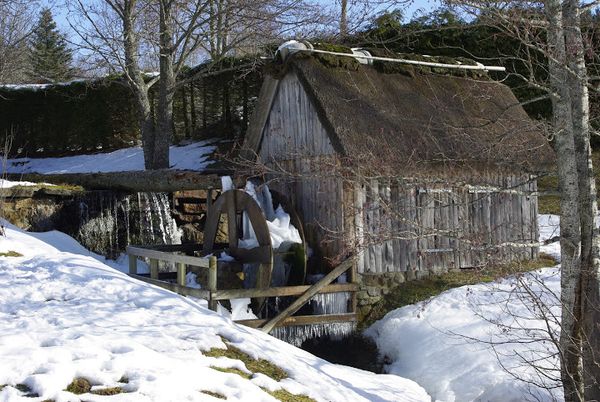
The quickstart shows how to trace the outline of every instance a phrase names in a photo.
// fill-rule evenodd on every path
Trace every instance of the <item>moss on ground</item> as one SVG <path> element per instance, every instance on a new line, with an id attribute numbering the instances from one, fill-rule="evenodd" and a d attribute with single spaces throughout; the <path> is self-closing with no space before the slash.
<path id="1" fill-rule="evenodd" d="M 79 377 L 80 378 L 76 378 L 66 387 L 66 391 L 70 392 L 77 395 L 87 393 L 91 391 L 91 385 L 89 381 L 87 379 Z"/>
<path id="2" fill-rule="evenodd" d="M 66 387 L 66 391 L 70 392 L 77 395 L 88 393 L 105 396 L 109 396 L 124 393 L 123 389 L 120 386 L 103 388 L 92 390 L 92 386 L 90 382 L 86 379 L 81 377 L 77 377 Z"/>
<path id="3" fill-rule="evenodd" d="M 560 197 L 557 195 L 545 195 L 539 197 L 538 204 L 538 209 L 540 214 L 553 214 L 557 215 L 560 214 Z"/>
<path id="4" fill-rule="evenodd" d="M 120 394 L 124 392 L 122 388 L 117 386 L 118 387 L 112 387 L 97 389 L 90 391 L 90 393 L 97 395 L 108 396 Z"/>
<path id="5" fill-rule="evenodd" d="M 284 402 L 315 402 L 315 400 L 305 395 L 299 395 L 293 394 L 283 389 L 271 392 L 263 388 L 263 390 L 278 400 Z"/>
<path id="6" fill-rule="evenodd" d="M 0 252 L 0 257 L 22 257 L 23 255 L 15 251 L 10 250 L 6 252 Z"/>
<path id="7" fill-rule="evenodd" d="M 538 197 L 538 209 L 541 214 L 560 214 L 560 198 L 558 194 L 558 178 L 556 174 L 553 173 L 548 175 L 540 176 L 537 181 L 539 193 L 546 193 L 546 195 L 542 195 Z"/>
<path id="8" fill-rule="evenodd" d="M 509 276 L 555 265 L 556 261 L 552 257 L 542 253 L 539 258 L 535 260 L 519 262 L 503 265 L 491 265 L 481 269 L 457 270 L 423 279 L 405 282 L 395 288 L 381 301 L 373 306 L 369 313 L 359 319 L 359 328 L 366 328 L 385 316 L 388 312 L 401 307 L 426 300 L 447 290 L 467 285 L 473 285 L 479 283 L 488 283 Z"/>
<path id="9" fill-rule="evenodd" d="M 219 399 L 228 399 L 223 395 L 215 392 L 203 390 L 199 392 L 212 396 Z"/>
<path id="10" fill-rule="evenodd" d="M 227 348 L 225 349 L 214 348 L 202 353 L 209 357 L 225 357 L 242 361 L 245 365 L 247 369 L 253 373 L 261 373 L 277 381 L 288 378 L 288 374 L 284 370 L 272 363 L 264 359 L 254 359 L 246 353 L 226 342 Z M 234 369 L 221 369 L 221 371 L 228 370 L 236 370 Z M 241 372 L 244 374 L 243 377 L 249 374 Z M 212 368 L 219 369 L 214 367 Z"/>
<path id="11" fill-rule="evenodd" d="M 538 209 L 541 214 L 560 214 L 560 198 L 558 194 L 559 190 L 557 172 L 552 172 L 546 175 L 538 177 L 537 181 L 538 187 L 538 191 L 544 195 L 539 196 L 538 201 Z M 592 162 L 595 167 L 600 166 L 600 150 L 592 150 Z M 597 192 L 597 196 L 600 197 L 600 169 L 595 169 L 595 175 Z"/>
<path id="12" fill-rule="evenodd" d="M 212 369 L 226 373 L 236 374 L 243 378 L 247 379 L 251 379 L 252 378 L 252 374 L 248 373 L 236 368 L 226 368 L 214 366 L 210 366 Z"/>

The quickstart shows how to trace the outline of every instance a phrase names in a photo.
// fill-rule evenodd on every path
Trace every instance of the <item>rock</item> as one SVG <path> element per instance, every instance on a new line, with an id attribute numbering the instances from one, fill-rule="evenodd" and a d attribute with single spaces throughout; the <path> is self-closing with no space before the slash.
<path id="1" fill-rule="evenodd" d="M 182 243 L 194 243 L 203 244 L 204 233 L 195 225 L 190 223 L 181 226 L 180 228 L 182 232 Z"/>
<path id="2" fill-rule="evenodd" d="M 380 287 L 374 286 L 367 286 L 366 289 L 368 295 L 373 297 L 377 297 L 382 295 L 382 290 Z"/>

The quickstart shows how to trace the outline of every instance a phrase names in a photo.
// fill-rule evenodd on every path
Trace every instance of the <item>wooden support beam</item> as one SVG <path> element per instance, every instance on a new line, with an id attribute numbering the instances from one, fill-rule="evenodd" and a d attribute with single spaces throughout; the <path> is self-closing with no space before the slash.
<path id="1" fill-rule="evenodd" d="M 307 291 L 312 285 L 301 285 L 297 286 L 273 287 L 265 289 L 230 289 L 218 290 L 213 294 L 213 299 L 218 300 L 226 300 L 242 298 L 280 297 L 283 296 L 295 296 L 300 295 Z M 354 292 L 358 291 L 358 284 L 350 283 L 345 284 L 333 284 L 323 287 L 318 293 Z"/>
<path id="2" fill-rule="evenodd" d="M 328 285 L 339 276 L 347 270 L 351 268 L 354 263 L 354 259 L 350 258 L 342 263 L 320 280 L 313 285 L 288 307 L 278 315 L 265 324 L 261 329 L 264 332 L 268 333 L 282 321 L 289 317 L 297 311 L 324 287 Z"/>
<path id="3" fill-rule="evenodd" d="M 107 189 L 131 192 L 172 192 L 182 190 L 190 190 L 210 188 L 218 188 L 220 184 L 220 175 L 233 175 L 231 170 L 206 170 L 202 172 L 164 169 L 152 170 L 121 172 L 93 173 L 45 174 L 30 173 L 26 174 L 11 174 L 6 177 L 10 179 L 23 181 L 40 182 L 55 184 L 68 184 L 81 186 L 87 189 L 94 190 Z"/>
<path id="4" fill-rule="evenodd" d="M 156 259 L 150 259 L 150 277 L 153 279 L 157 279 L 157 281 L 159 276 L 158 271 L 159 268 L 158 263 L 159 261 Z"/>
<path id="5" fill-rule="evenodd" d="M 130 246 L 140 249 L 154 250 L 157 251 L 170 253 L 179 252 L 187 252 L 202 251 L 202 245 L 198 243 L 186 243 L 184 244 L 174 244 L 168 245 L 170 244 L 160 245 L 140 245 Z"/>
<path id="6" fill-rule="evenodd" d="M 213 296 L 217 289 L 217 257 L 211 256 L 209 260 L 208 287 L 207 287 L 210 295 L 209 300 L 209 309 L 216 311 L 217 309 L 217 300 L 215 300 Z"/>
<path id="7" fill-rule="evenodd" d="M 353 322 L 357 321 L 357 314 L 351 313 L 345 314 L 336 314 L 318 315 L 296 316 L 288 317 L 277 324 L 277 327 L 317 324 L 324 323 L 349 322 Z M 249 320 L 241 320 L 235 321 L 236 323 L 254 328 L 260 329 L 268 320 L 266 319 L 253 319 Z"/>
<path id="8" fill-rule="evenodd" d="M 139 275 L 134 275 L 130 274 L 129 276 L 135 279 L 148 283 L 179 294 L 185 296 L 190 296 L 202 299 L 208 300 L 210 296 L 210 292 L 207 290 L 181 286 L 177 284 L 172 283 L 154 279 Z"/>
<path id="9" fill-rule="evenodd" d="M 129 261 L 129 274 L 137 274 L 137 257 L 133 255 L 129 255 L 128 257 Z"/>
<path id="10" fill-rule="evenodd" d="M 181 286 L 186 286 L 186 265 L 182 263 L 178 263 L 176 264 L 177 268 L 177 283 Z"/>
<path id="11" fill-rule="evenodd" d="M 156 250 L 133 246 L 128 246 L 126 250 L 127 254 L 135 256 L 159 260 L 174 263 L 183 263 L 187 265 L 198 267 L 208 268 L 209 262 L 207 258 L 201 257 L 196 257 L 174 254 Z"/>

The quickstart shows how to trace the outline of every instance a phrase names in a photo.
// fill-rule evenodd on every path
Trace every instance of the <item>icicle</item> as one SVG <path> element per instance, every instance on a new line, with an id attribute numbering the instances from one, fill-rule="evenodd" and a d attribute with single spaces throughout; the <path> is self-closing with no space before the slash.
<path id="1" fill-rule="evenodd" d="M 348 313 L 348 306 L 351 299 L 351 295 L 350 292 L 338 292 L 334 293 L 328 293 L 318 294 L 313 297 L 310 302 L 314 314 L 322 315 L 323 314 L 341 314 Z"/>
<path id="2" fill-rule="evenodd" d="M 326 336 L 334 340 L 339 340 L 348 336 L 354 331 L 356 326 L 354 322 L 343 322 L 341 323 L 324 323 L 308 325 L 303 325 L 283 327 L 276 327 L 271 333 L 271 335 L 277 338 L 293 345 L 299 347 L 307 340 Z"/>
<path id="3" fill-rule="evenodd" d="M 124 214 L 124 219 L 126 227 L 126 239 L 127 245 L 131 244 L 130 231 L 130 195 L 126 196 L 122 205 L 123 210 Z"/>
<path id="4" fill-rule="evenodd" d="M 235 189 L 232 179 L 230 176 L 223 176 L 221 177 L 222 191 L 224 192 L 230 190 Z"/>

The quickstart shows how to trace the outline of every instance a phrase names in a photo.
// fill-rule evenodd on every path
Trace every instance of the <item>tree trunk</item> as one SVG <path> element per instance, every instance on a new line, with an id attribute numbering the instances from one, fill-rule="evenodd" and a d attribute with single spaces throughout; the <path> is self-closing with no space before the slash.
<path id="1" fill-rule="evenodd" d="M 598 330 L 599 307 L 597 295 L 598 283 L 598 273 L 600 269 L 600 240 L 595 224 L 597 213 L 596 189 L 591 155 L 589 117 L 588 75 L 585 60 L 585 50 L 580 25 L 579 3 L 575 0 L 568 0 L 564 6 L 565 35 L 568 63 L 571 73 L 567 74 L 571 100 L 576 156 L 579 179 L 579 210 L 581 226 L 581 305 L 580 318 L 582 334 L 583 373 L 584 385 L 584 400 L 589 401 L 600 401 L 600 369 L 596 354 L 600 353 L 600 334 Z"/>
<path id="2" fill-rule="evenodd" d="M 565 41 L 561 5 L 559 0 L 549 0 L 545 4 L 548 21 L 549 69 L 549 76 L 551 87 L 554 92 L 552 99 L 553 107 L 553 120 L 557 158 L 559 183 L 561 198 L 560 242 L 561 248 L 561 295 L 562 313 L 560 343 L 561 375 L 566 401 L 577 401 L 583 399 L 583 392 L 580 329 L 579 317 L 581 301 L 580 292 L 580 257 L 581 243 L 578 196 L 579 188 L 573 129 L 570 95 L 567 82 Z"/>
<path id="3" fill-rule="evenodd" d="M 182 114 L 184 125 L 184 135 L 185 139 L 190 138 L 190 125 L 189 121 L 187 95 L 186 91 L 186 87 L 184 84 L 181 89 L 182 110 Z"/>
<path id="4" fill-rule="evenodd" d="M 123 15 L 122 15 L 125 64 L 126 75 L 129 86 L 133 92 L 138 109 L 140 126 L 144 155 L 145 169 L 152 169 L 154 165 L 155 142 L 156 134 L 151 104 L 149 97 L 149 88 L 145 81 L 139 66 L 138 54 L 139 40 L 134 25 L 134 12 L 136 5 L 136 0 L 124 1 Z"/>
<path id="5" fill-rule="evenodd" d="M 195 133 L 197 124 L 196 113 L 195 92 L 195 85 L 193 80 L 191 83 L 190 81 L 190 101 L 191 123 L 191 132 L 192 136 Z"/>
<path id="6" fill-rule="evenodd" d="M 346 37 L 348 33 L 347 18 L 347 0 L 341 0 L 341 7 L 340 22 L 339 29 L 341 38 L 342 38 Z"/>
<path id="7" fill-rule="evenodd" d="M 173 134 L 173 98 L 175 86 L 175 77 L 173 63 L 174 59 L 173 52 L 172 15 L 171 0 L 160 0 L 160 33 L 159 43 L 160 53 L 159 70 L 160 74 L 158 106 L 157 109 L 157 130 L 155 141 L 153 169 L 169 168 L 169 147 Z"/>

